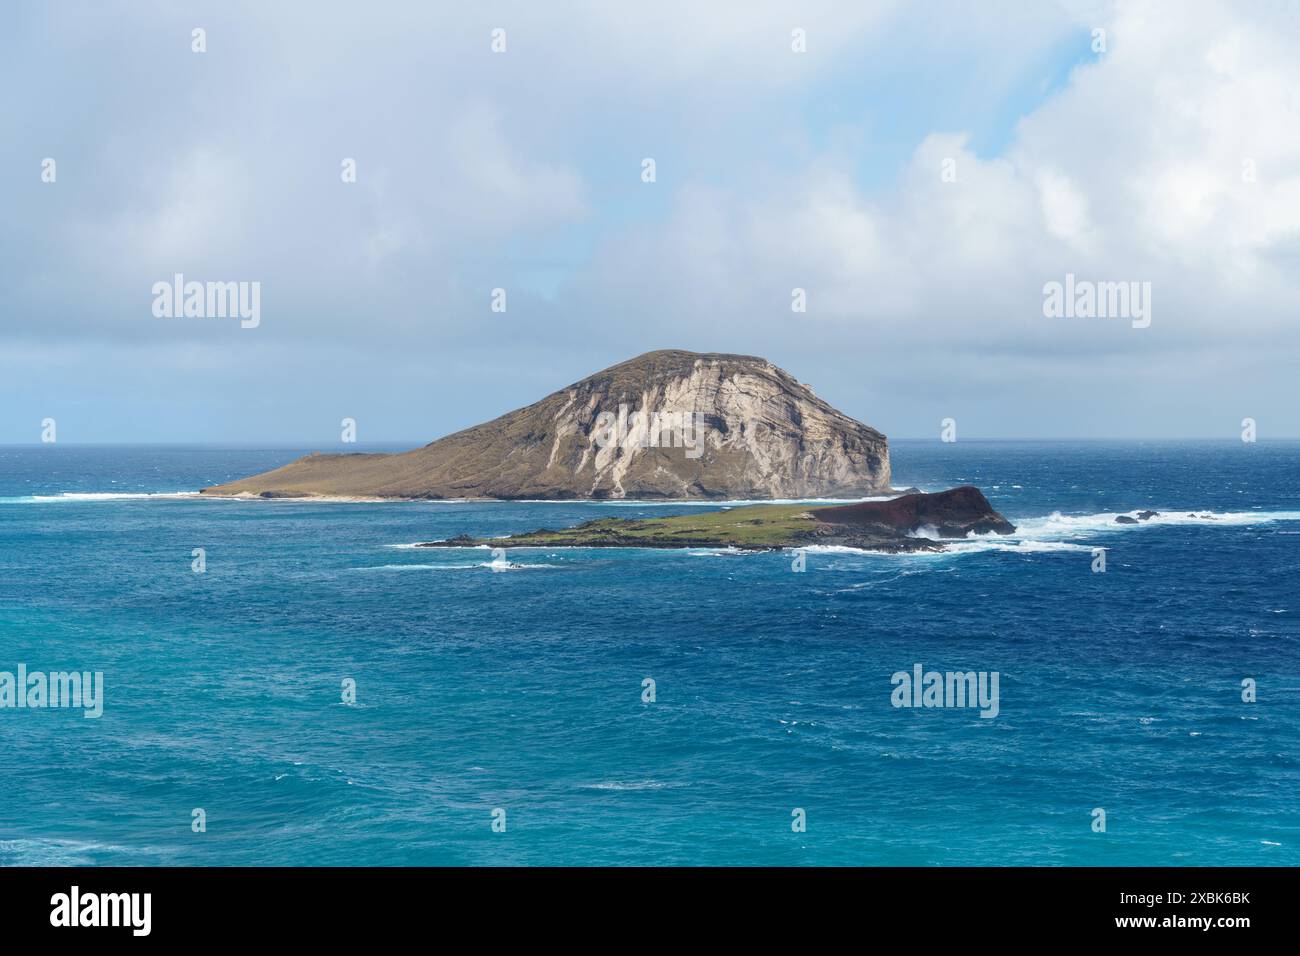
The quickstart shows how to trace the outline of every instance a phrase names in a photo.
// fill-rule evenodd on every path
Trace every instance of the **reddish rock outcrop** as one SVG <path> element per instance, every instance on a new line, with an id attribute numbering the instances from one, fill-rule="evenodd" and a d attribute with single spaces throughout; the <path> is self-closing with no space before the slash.
<path id="1" fill-rule="evenodd" d="M 971 532 L 1009 534 L 1015 532 L 1015 527 L 993 508 L 983 494 L 973 486 L 961 486 L 947 491 L 929 494 L 910 494 L 886 501 L 870 501 L 851 505 L 814 509 L 810 512 L 818 521 L 831 525 L 887 528 L 897 532 L 914 533 L 931 527 L 940 538 L 962 538 Z"/>

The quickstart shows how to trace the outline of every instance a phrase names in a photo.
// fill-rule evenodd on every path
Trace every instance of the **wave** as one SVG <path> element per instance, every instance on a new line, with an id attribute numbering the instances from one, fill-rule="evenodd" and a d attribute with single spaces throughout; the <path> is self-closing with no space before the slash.
<path id="1" fill-rule="evenodd" d="M 51 495 L 36 495 L 5 497 L 0 497 L 0 504 L 17 504 L 67 502 L 88 502 L 149 499 L 185 499 L 201 497 L 197 491 L 177 491 L 175 492 L 62 492 Z"/>
<path id="2" fill-rule="evenodd" d="M 961 554 L 988 551 L 1028 554 L 1070 552 L 1091 552 L 1091 547 L 1071 542 L 1027 540 L 1018 541 L 1001 538 L 994 539 L 988 536 L 975 537 L 947 542 L 947 553 Z"/>
<path id="3" fill-rule="evenodd" d="M 443 543 L 447 539 L 428 539 L 428 541 L 407 543 L 386 544 L 382 547 L 393 549 L 406 550 L 430 550 L 429 543 Z M 478 550 L 491 550 L 491 546 L 486 544 L 476 544 L 474 545 L 463 545 L 449 546 L 442 550 L 451 551 Z M 531 550 L 540 550 L 544 547 L 539 545 L 529 549 Z M 509 535 L 496 536 L 502 539 L 510 537 Z M 568 546 L 555 546 L 559 548 Z"/>
<path id="4" fill-rule="evenodd" d="M 1115 520 L 1122 515 L 1136 517 L 1138 511 L 1100 513 L 1088 515 L 1063 515 L 1059 511 L 1043 517 L 1018 519 L 1015 538 L 1042 538 L 1050 536 L 1081 536 L 1104 532 L 1116 532 L 1151 526 L 1242 526 L 1289 521 L 1300 521 L 1300 511 L 1265 511 L 1225 512 L 1151 509 L 1159 512 L 1146 520 L 1140 520 L 1135 524 L 1119 523 Z"/>
<path id="5" fill-rule="evenodd" d="M 0 866 L 93 866 L 97 858 L 93 855 L 100 852 L 125 852 L 127 848 L 117 845 L 67 839 L 43 838 L 26 838 L 10 840 L 0 840 Z"/>
<path id="6" fill-rule="evenodd" d="M 490 562 L 479 562 L 468 564 L 397 564 L 352 568 L 353 571 L 449 571 L 487 569 L 499 572 L 519 570 L 528 570 L 561 567 L 559 565 L 540 563 L 519 563 L 498 560 Z"/>
<path id="7" fill-rule="evenodd" d="M 943 542 L 944 551 L 891 552 L 832 545 L 814 545 L 800 549 L 810 553 L 833 554 L 884 555 L 892 558 L 941 559 L 947 556 L 987 552 L 1034 554 L 1077 552 L 1091 552 L 1093 545 L 1082 543 L 1090 538 L 1139 529 L 1148 526 L 1177 527 L 1186 526 L 1217 527 L 1240 527 L 1300 520 L 1300 511 L 1248 511 L 1244 512 L 1180 511 L 1163 512 L 1135 524 L 1115 522 L 1119 515 L 1137 516 L 1136 512 L 1108 512 L 1085 515 L 1066 515 L 1056 512 L 1046 516 L 1014 519 L 1017 529 L 1012 535 L 981 534 L 961 539 L 940 538 L 932 527 L 920 529 L 913 536 Z"/>
<path id="8" fill-rule="evenodd" d="M 1005 536 L 995 534 L 971 535 L 963 539 L 940 539 L 931 527 L 920 529 L 915 536 L 944 542 L 945 551 L 910 553 L 911 557 L 937 557 L 993 551 L 1026 554 L 1065 552 L 1091 552 L 1092 545 L 1080 543 L 1089 539 L 1151 526 L 1164 527 L 1200 526 L 1205 527 L 1238 527 L 1287 521 L 1300 521 L 1300 511 L 1269 511 L 1225 512 L 1172 510 L 1159 512 L 1145 520 L 1138 520 L 1134 523 L 1118 523 L 1117 516 L 1127 515 L 1136 519 L 1139 510 L 1125 512 L 1107 512 L 1084 515 L 1064 515 L 1057 511 L 1046 516 L 1014 519 L 1016 532 Z"/>
<path id="9" fill-rule="evenodd" d="M 396 571 L 419 570 L 437 570 L 447 566 L 427 564 L 386 564 L 386 565 L 359 567 L 348 569 L 354 571 Z"/>
<path id="10" fill-rule="evenodd" d="M 583 789 L 588 789 L 604 791 L 630 791 L 657 790 L 678 785 L 652 780 L 645 781 L 607 781 L 598 783 L 583 785 Z"/>
<path id="11" fill-rule="evenodd" d="M 918 557 L 976 553 L 994 551 L 1027 554 L 1063 552 L 1091 552 L 1092 546 L 1079 541 L 1150 526 L 1167 527 L 1197 526 L 1206 527 L 1238 527 L 1286 521 L 1300 521 L 1300 511 L 1213 512 L 1209 511 L 1161 511 L 1149 518 L 1132 523 L 1119 523 L 1115 519 L 1123 514 L 1136 518 L 1138 510 L 1128 512 L 1107 512 L 1085 515 L 1064 515 L 1059 512 L 1040 517 L 1013 519 L 1017 530 L 1011 535 L 971 535 L 963 539 L 939 539 L 932 529 L 921 529 L 915 536 L 944 542 L 946 551 L 913 554 Z"/>

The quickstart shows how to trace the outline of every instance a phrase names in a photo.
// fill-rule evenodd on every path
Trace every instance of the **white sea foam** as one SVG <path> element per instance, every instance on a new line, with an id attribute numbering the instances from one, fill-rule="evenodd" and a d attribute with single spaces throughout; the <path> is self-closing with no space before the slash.
<path id="1" fill-rule="evenodd" d="M 1115 519 L 1120 513 L 1136 517 L 1138 512 L 1108 512 L 1085 515 L 1066 515 L 1056 512 L 1046 516 L 1014 519 L 1017 530 L 1012 535 L 974 534 L 962 539 L 941 538 L 934 527 L 921 528 L 912 536 L 943 543 L 944 551 L 893 552 L 820 545 L 803 548 L 810 553 L 835 553 L 878 554 L 915 559 L 942 559 L 949 556 L 988 552 L 1037 554 L 1091 551 L 1097 538 L 1150 526 L 1240 527 L 1300 520 L 1300 511 L 1263 511 L 1225 512 L 1169 510 L 1135 524 L 1117 523 Z"/>
<path id="2" fill-rule="evenodd" d="M 996 538 L 987 535 L 973 538 L 955 540 L 946 542 L 947 553 L 959 554 L 992 551 L 1027 554 L 1065 552 L 1089 552 L 1093 550 L 1085 544 L 1057 541 L 1023 540 L 1019 541 L 1000 536 Z"/>
<path id="3" fill-rule="evenodd" d="M 650 780 L 651 781 L 630 781 L 626 782 L 616 781 L 609 781 L 587 785 L 587 789 L 614 791 L 633 791 L 662 789 L 669 785 L 662 782 Z"/>
<path id="4" fill-rule="evenodd" d="M 812 554 L 856 554 L 883 553 L 870 550 L 838 545 L 809 545 L 797 549 Z"/>
<path id="5" fill-rule="evenodd" d="M 0 498 L 0 503 L 7 504 L 49 503 L 60 502 L 90 502 L 147 499 L 186 499 L 199 497 L 199 493 L 192 491 L 173 492 L 133 493 L 117 492 L 63 492 L 53 495 L 35 495 Z"/>
<path id="6" fill-rule="evenodd" d="M 93 853 L 104 851 L 120 853 L 126 849 L 118 845 L 74 840 L 47 838 L 0 840 L 0 866 L 81 866 L 94 864 Z"/>
<path id="7" fill-rule="evenodd" d="M 447 567 L 443 565 L 421 564 L 387 564 L 385 565 L 361 567 L 350 569 L 356 571 L 396 571 L 419 570 L 437 570 Z M 467 565 L 464 567 L 473 567 L 473 565 Z"/>
<path id="8" fill-rule="evenodd" d="M 488 568 L 494 571 L 498 572 L 552 568 L 559 567 L 559 565 L 548 564 L 544 563 L 522 563 L 503 561 L 494 561 L 479 564 L 474 566 L 481 568 Z"/>
<path id="9" fill-rule="evenodd" d="M 1063 515 L 1059 511 L 1043 517 L 1013 519 L 1017 532 L 1007 536 L 993 534 L 971 535 L 964 539 L 939 539 L 934 529 L 922 529 L 916 536 L 944 541 L 946 551 L 939 553 L 915 553 L 917 557 L 965 554 L 993 551 L 1027 554 L 1061 552 L 1089 552 L 1095 545 L 1095 539 L 1152 526 L 1240 527 L 1286 521 L 1300 521 L 1300 511 L 1269 511 L 1221 512 L 1178 510 L 1160 511 L 1157 515 L 1134 524 L 1115 522 L 1120 513 L 1136 517 L 1136 512 L 1107 512 L 1084 515 Z"/>
<path id="10" fill-rule="evenodd" d="M 389 571 L 393 572 L 410 571 L 454 571 L 488 569 L 499 572 L 561 567 L 559 565 L 540 563 L 522 563 L 503 561 L 479 562 L 467 564 L 393 564 L 353 568 L 354 571 Z"/>
<path id="11" fill-rule="evenodd" d="M 1108 512 L 1086 515 L 1063 515 L 1058 511 L 1044 517 L 1018 519 L 1016 537 L 1025 538 L 1042 538 L 1050 536 L 1081 536 L 1099 533 L 1125 531 L 1150 526 L 1243 526 L 1288 521 L 1300 521 L 1300 511 L 1271 511 L 1257 510 L 1238 512 L 1216 512 L 1197 509 L 1152 509 L 1159 513 L 1146 520 L 1139 520 L 1137 524 L 1117 523 L 1116 518 L 1123 514 L 1135 518 L 1139 510 L 1124 512 Z"/>

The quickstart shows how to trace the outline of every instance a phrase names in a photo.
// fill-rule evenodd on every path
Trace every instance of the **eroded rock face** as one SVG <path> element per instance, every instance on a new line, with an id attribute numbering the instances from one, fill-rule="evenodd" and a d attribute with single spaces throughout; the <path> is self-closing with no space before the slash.
<path id="1" fill-rule="evenodd" d="M 870 502 L 814 510 L 810 513 L 819 521 L 836 528 L 848 526 L 875 527 L 909 534 L 931 529 L 941 538 L 962 538 L 971 533 L 980 534 L 990 533 L 1013 534 L 1016 528 L 993 508 L 982 493 L 973 486 L 961 486 L 950 490 L 931 494 L 908 494 L 888 501 Z"/>
<path id="2" fill-rule="evenodd" d="M 289 494 L 433 498 L 787 498 L 864 496 L 887 490 L 891 479 L 886 436 L 834 409 L 785 372 L 760 357 L 661 350 L 649 353 L 588 377 L 529 406 L 399 455 L 311 455 L 271 472 L 205 490 L 205 494 Z M 652 427 L 651 415 L 658 413 L 663 422 L 692 423 L 673 434 Z"/>

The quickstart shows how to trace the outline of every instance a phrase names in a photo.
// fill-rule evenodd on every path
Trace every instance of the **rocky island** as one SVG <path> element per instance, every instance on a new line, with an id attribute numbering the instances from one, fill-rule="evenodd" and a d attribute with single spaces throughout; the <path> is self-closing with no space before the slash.
<path id="1" fill-rule="evenodd" d="M 982 533 L 1010 534 L 1014 529 L 973 486 L 931 494 L 901 492 L 892 488 L 888 445 L 884 434 L 836 410 L 783 370 L 760 357 L 666 350 L 647 353 L 590 376 L 525 407 L 402 454 L 313 454 L 266 473 L 201 490 L 204 495 L 259 498 L 490 499 L 506 500 L 629 499 L 685 500 L 887 498 L 831 507 L 802 504 L 757 505 L 655 519 L 600 519 L 562 530 L 545 529 L 505 538 L 460 537 L 418 545 L 424 547 L 721 547 L 765 549 L 829 545 L 888 551 L 943 550 L 942 540 Z"/>
<path id="2" fill-rule="evenodd" d="M 944 550 L 942 539 L 964 538 L 970 534 L 1011 534 L 1016 528 L 994 509 L 977 487 L 964 486 L 942 492 L 906 494 L 892 499 L 826 507 L 799 505 L 754 505 L 703 513 L 651 519 L 596 519 L 565 530 L 544 529 L 504 538 L 476 538 L 466 535 L 442 541 L 419 543 L 418 547 L 490 547 L 494 548 L 553 547 L 651 547 L 666 548 L 725 547 L 749 550 L 793 548 L 830 545 L 889 552 Z"/>
<path id="3" fill-rule="evenodd" d="M 203 489 L 203 495 L 272 498 L 341 497 L 395 499 L 741 499 L 856 498 L 891 492 L 888 444 L 884 434 L 836 410 L 783 370 L 760 357 L 668 350 L 647 353 L 589 376 L 526 407 L 401 454 L 312 454 L 266 473 Z"/>

